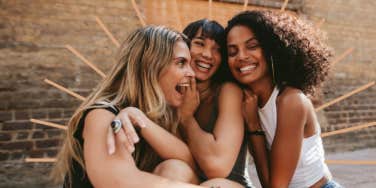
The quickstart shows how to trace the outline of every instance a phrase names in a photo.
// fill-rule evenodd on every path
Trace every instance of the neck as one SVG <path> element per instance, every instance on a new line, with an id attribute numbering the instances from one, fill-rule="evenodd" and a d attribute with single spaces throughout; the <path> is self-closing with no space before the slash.
<path id="1" fill-rule="evenodd" d="M 209 89 L 210 85 L 210 80 L 205 80 L 207 81 L 197 81 L 197 88 L 200 94 L 201 94 L 207 90 Z"/>
<path id="2" fill-rule="evenodd" d="M 272 79 L 268 77 L 267 77 L 260 80 L 258 80 L 252 83 L 248 84 L 248 86 L 252 91 L 256 96 L 257 94 L 258 101 L 258 105 L 260 108 L 264 106 L 266 104 L 270 97 L 273 91 L 275 85 L 272 83 Z"/>
<path id="3" fill-rule="evenodd" d="M 205 80 L 207 81 L 197 81 L 197 88 L 199 92 L 200 96 L 200 101 L 204 101 L 209 95 L 210 97 L 211 89 L 211 84 L 210 80 Z"/>

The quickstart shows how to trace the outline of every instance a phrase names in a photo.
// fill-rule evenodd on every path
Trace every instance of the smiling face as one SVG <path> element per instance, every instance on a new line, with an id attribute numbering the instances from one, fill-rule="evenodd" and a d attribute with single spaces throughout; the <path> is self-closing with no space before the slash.
<path id="1" fill-rule="evenodd" d="M 243 84 L 251 84 L 256 81 L 262 79 L 271 79 L 266 62 L 263 51 L 252 30 L 245 26 L 239 25 L 233 27 L 228 33 L 227 37 L 228 59 L 229 66 L 232 73 L 235 78 L 236 79 Z"/>
<path id="2" fill-rule="evenodd" d="M 189 49 L 186 43 L 180 40 L 175 43 L 173 51 L 174 51 L 172 62 L 162 72 L 159 77 L 159 84 L 162 90 L 166 100 L 168 104 L 174 107 L 177 107 L 181 105 L 183 100 L 183 96 L 179 88 L 189 86 L 191 78 L 195 76 L 193 71 L 189 63 L 191 60 Z"/>
<path id="3" fill-rule="evenodd" d="M 202 29 L 200 29 L 191 41 L 191 47 L 190 51 L 192 58 L 191 62 L 191 66 L 196 75 L 196 79 L 200 81 L 205 81 L 211 78 L 218 69 L 221 63 L 221 59 L 220 46 L 216 43 L 214 39 L 202 36 Z"/>

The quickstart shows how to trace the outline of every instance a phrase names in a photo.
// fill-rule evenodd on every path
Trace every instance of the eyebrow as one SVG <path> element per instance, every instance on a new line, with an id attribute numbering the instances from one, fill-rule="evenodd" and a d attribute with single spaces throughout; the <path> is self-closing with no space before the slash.
<path id="1" fill-rule="evenodd" d="M 199 37 L 195 37 L 191 40 L 195 39 L 198 39 L 205 40 L 205 37 L 201 36 L 197 36 Z"/>
<path id="2" fill-rule="evenodd" d="M 257 40 L 256 41 L 258 40 L 254 37 L 252 37 L 248 39 L 243 43 L 247 43 L 253 40 Z M 231 47 L 235 46 L 235 44 L 228 44 L 227 46 Z"/>
<path id="3" fill-rule="evenodd" d="M 184 57 L 177 57 L 173 58 L 174 61 L 178 60 L 182 60 L 180 59 L 187 61 L 188 61 L 188 59 Z"/>

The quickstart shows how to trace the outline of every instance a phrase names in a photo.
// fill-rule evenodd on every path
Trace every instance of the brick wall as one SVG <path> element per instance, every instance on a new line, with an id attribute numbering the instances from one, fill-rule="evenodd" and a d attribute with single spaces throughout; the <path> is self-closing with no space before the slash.
<path id="1" fill-rule="evenodd" d="M 30 118 L 42 119 L 58 123 L 65 124 L 80 101 L 44 83 L 43 79 L 48 78 L 82 95 L 86 96 L 100 80 L 99 76 L 65 48 L 64 44 L 70 44 L 103 71 L 108 70 L 115 47 L 96 23 L 94 16 L 99 16 L 119 40 L 124 39 L 128 32 L 140 25 L 129 1 L 113 0 L 77 1 L 73 0 L 35 1 L 0 1 L 0 133 L 0 187 L 44 187 L 50 164 L 24 163 L 25 157 L 52 157 L 56 155 L 63 131 L 28 122 Z M 361 85 L 376 79 L 376 66 L 373 59 L 376 46 L 376 27 L 372 24 L 376 18 L 373 11 L 376 7 L 374 0 L 335 0 L 331 1 L 321 0 L 311 1 L 305 0 L 290 0 L 288 9 L 298 11 L 299 15 L 305 17 L 315 23 L 322 18 L 327 19 L 321 28 L 327 32 L 330 44 L 338 54 L 350 47 L 356 48 L 352 54 L 334 67 L 333 73 L 324 87 L 321 99 L 322 103 L 339 96 Z M 376 102 L 375 87 L 374 87 L 332 106 L 319 113 L 323 132 L 376 120 Z M 351 133 L 330 137 L 324 139 L 325 146 L 328 151 L 353 149 L 376 146 L 376 127 Z M 177 28 L 174 16 L 164 19 L 155 15 L 162 14 L 163 7 L 171 6 L 160 0 L 152 0 L 159 8 L 149 7 L 150 1 L 140 1 L 141 9 L 144 13 L 147 23 L 161 24 L 166 23 Z M 182 15 L 182 25 L 199 18 L 207 17 L 207 1 L 185 0 L 177 6 L 180 12 L 190 12 L 193 8 L 191 2 L 195 2 L 201 14 L 192 14 Z M 225 25 L 227 19 L 242 8 L 242 3 L 227 4 L 216 2 L 213 5 L 213 16 Z M 250 1 L 249 9 L 259 6 L 276 8 L 281 7 L 283 0 Z M 171 14 L 173 10 L 169 9 L 165 14 Z"/>
<path id="2" fill-rule="evenodd" d="M 64 45 L 69 44 L 78 50 L 88 59 L 103 71 L 107 71 L 112 61 L 111 57 L 115 53 L 116 48 L 96 23 L 94 16 L 99 16 L 112 32 L 118 40 L 124 39 L 129 32 L 140 25 L 135 15 L 130 2 L 121 0 L 113 0 L 109 2 L 105 0 L 85 1 L 67 0 L 37 1 L 8 0 L 10 1 L 0 1 L 0 119 L 0 187 L 8 186 L 15 187 L 40 187 L 46 180 L 49 164 L 27 164 L 23 162 L 26 157 L 54 157 L 58 150 L 60 141 L 63 136 L 63 131 L 61 130 L 31 123 L 29 119 L 34 118 L 65 124 L 75 108 L 79 105 L 80 101 L 66 94 L 43 82 L 44 77 L 52 80 L 84 96 L 102 79 L 80 60 L 66 49 Z"/>
<path id="3" fill-rule="evenodd" d="M 300 15 L 305 17 L 310 20 L 316 25 L 323 17 L 325 21 L 321 27 L 328 34 L 328 42 L 333 48 L 336 54 L 339 55 L 349 48 L 354 48 L 353 52 L 343 60 L 333 66 L 331 75 L 323 88 L 323 93 L 321 97 L 322 103 L 338 97 L 372 81 L 376 81 L 376 65 L 374 52 L 376 52 L 376 27 L 374 23 L 376 16 L 374 12 L 376 5 L 375 1 L 371 0 L 331 0 L 333 1 L 319 0 L 313 1 L 305 0 L 300 10 Z M 376 121 L 376 86 L 368 89 L 334 105 L 326 109 L 320 113 L 320 120 L 322 123 L 322 132 L 330 131 L 353 126 L 369 122 Z M 324 145 L 327 151 L 345 151 L 376 146 L 376 127 L 373 127 L 349 133 L 324 138 Z"/>

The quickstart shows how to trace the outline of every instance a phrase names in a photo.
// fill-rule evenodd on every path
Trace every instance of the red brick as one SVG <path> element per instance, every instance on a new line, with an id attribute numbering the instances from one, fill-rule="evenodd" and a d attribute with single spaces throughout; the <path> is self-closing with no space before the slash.
<path id="1" fill-rule="evenodd" d="M 31 113 L 32 118 L 37 119 L 46 119 L 47 117 L 47 111 L 45 110 L 32 110 Z"/>
<path id="2" fill-rule="evenodd" d="M 15 122 L 5 122 L 3 125 L 2 130 L 29 130 L 33 128 L 32 123 L 28 121 L 19 121 Z"/>
<path id="3" fill-rule="evenodd" d="M 18 120 L 27 120 L 31 118 L 31 115 L 29 110 L 19 110 L 15 111 L 15 119 Z"/>
<path id="4" fill-rule="evenodd" d="M 48 138 L 59 138 L 62 134 L 64 130 L 48 130 L 47 132 Z"/>
<path id="5" fill-rule="evenodd" d="M 3 161 L 8 160 L 9 154 L 10 153 L 0 152 L 0 161 Z"/>
<path id="6" fill-rule="evenodd" d="M 51 119 L 58 119 L 62 118 L 62 110 L 60 109 L 50 109 L 48 112 L 48 118 Z"/>
<path id="7" fill-rule="evenodd" d="M 34 132 L 33 133 L 32 138 L 34 139 L 38 139 L 46 137 L 45 136 L 45 132 L 41 131 L 36 131 Z"/>
<path id="8" fill-rule="evenodd" d="M 27 153 L 29 157 L 34 158 L 40 158 L 44 157 L 44 155 L 45 151 L 43 150 L 32 150 Z"/>
<path id="9" fill-rule="evenodd" d="M 18 142 L 14 142 L 4 143 L 0 143 L 0 149 L 3 150 L 29 150 L 33 147 L 33 143 L 30 141 L 22 141 Z"/>
<path id="10" fill-rule="evenodd" d="M 10 111 L 0 111 L 0 122 L 9 121 L 13 119 L 13 113 Z"/>
<path id="11" fill-rule="evenodd" d="M 49 150 L 46 152 L 48 157 L 56 157 L 58 153 L 58 150 L 54 149 L 56 150 Z"/>
<path id="12" fill-rule="evenodd" d="M 36 141 L 36 147 L 39 148 L 48 148 L 55 147 L 59 146 L 60 142 L 60 140 L 58 139 L 47 139 L 49 140 Z"/>
<path id="13" fill-rule="evenodd" d="M 11 160 L 19 160 L 25 158 L 25 153 L 23 152 L 13 152 L 12 154 L 11 152 L 10 159 Z"/>
<path id="14" fill-rule="evenodd" d="M 12 134 L 11 133 L 7 133 L 4 132 L 0 133 L 0 141 L 10 141 L 12 138 Z"/>
<path id="15" fill-rule="evenodd" d="M 16 139 L 19 140 L 24 140 L 28 138 L 29 134 L 29 132 L 18 132 L 17 135 Z"/>

